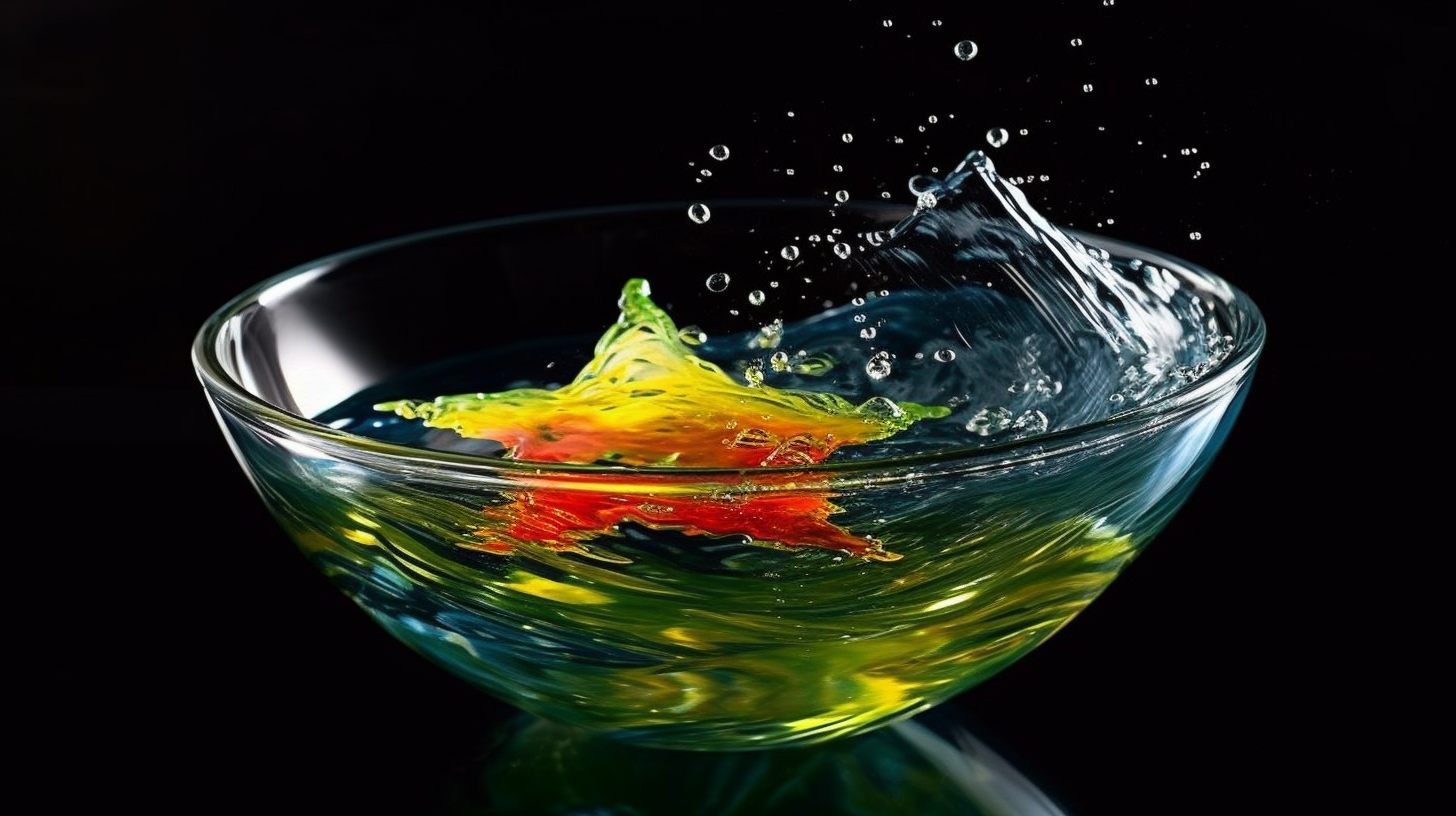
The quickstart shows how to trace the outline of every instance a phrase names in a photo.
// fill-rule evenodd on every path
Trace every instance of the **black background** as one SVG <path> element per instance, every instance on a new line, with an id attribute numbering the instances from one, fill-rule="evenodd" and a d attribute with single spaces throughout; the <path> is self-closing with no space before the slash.
<path id="1" fill-rule="evenodd" d="M 1078 816 L 1319 808 L 1369 798 L 1395 813 L 1431 771 L 1402 734 L 1445 731 L 1449 708 L 1423 702 L 1430 683 L 1447 534 L 1417 533 L 1425 495 L 1401 490 L 1411 461 L 1428 468 L 1447 449 L 1403 442 L 1436 424 L 1443 367 L 1417 317 L 1449 292 L 1440 258 L 1449 214 L 1450 19 L 1393 4 L 1322 4 L 1317 13 L 1276 20 L 1228 3 L 1072 2 L 898 4 L 852 1 L 795 11 L 786 4 L 410 4 L 0 1 L 0 263 L 4 289 L 4 442 L 7 448 L 11 674 L 24 680 L 12 712 L 25 780 L 56 805 L 137 805 L 158 812 L 295 805 L 331 812 L 432 812 L 452 769 L 469 759 L 501 708 L 405 651 L 327 586 L 274 528 L 217 431 L 190 366 L 189 344 L 205 316 L 246 285 L 326 253 L 422 229 L 558 207 L 738 195 L 817 195 L 836 186 L 905 198 L 904 179 L 931 166 L 946 170 L 997 125 L 1013 131 L 1007 147 L 991 151 L 1004 175 L 1047 175 L 1025 190 L 1052 220 L 1157 247 L 1214 269 L 1254 296 L 1269 320 L 1269 345 L 1244 412 L 1215 466 L 1178 518 L 1102 599 L 1042 648 L 955 702 L 983 736 Z M 981 45 L 974 61 L 956 61 L 950 45 L 967 36 Z M 705 152 L 720 141 L 736 152 L 719 166 Z"/>

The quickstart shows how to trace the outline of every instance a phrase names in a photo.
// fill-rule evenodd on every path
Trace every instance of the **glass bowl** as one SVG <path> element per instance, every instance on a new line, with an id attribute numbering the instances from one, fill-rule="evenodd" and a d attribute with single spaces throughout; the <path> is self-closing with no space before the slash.
<path id="1" fill-rule="evenodd" d="M 905 207 L 746 200 L 711 203 L 711 218 L 697 224 L 683 204 L 648 204 L 540 214 L 456 226 L 341 252 L 272 277 L 238 295 L 205 321 L 192 346 L 193 362 L 215 416 L 257 492 L 303 555 L 375 621 L 412 649 L 486 692 L 533 715 L 646 746 L 723 751 L 824 742 L 900 721 L 973 687 L 1042 643 L 1095 599 L 1168 522 L 1205 472 L 1238 414 L 1266 337 L 1262 316 L 1247 296 L 1207 270 L 1169 255 L 1100 236 L 1069 232 L 1122 268 L 1156 270 L 1159 287 L 1183 293 L 1218 323 L 1223 352 L 1181 387 L 1088 421 L 996 436 L 960 405 L 950 416 L 960 444 L 867 446 L 868 454 L 807 461 L 790 457 L 761 467 L 620 463 L 577 464 L 502 458 L 498 442 L 447 443 L 459 434 L 399 436 L 417 427 L 378 407 L 389 400 L 565 383 L 588 359 L 627 281 L 648 280 L 657 303 L 683 323 L 683 338 L 765 337 L 836 304 L 854 312 L 867 294 L 827 251 L 785 267 L 789 242 L 811 249 L 810 235 L 886 235 L 908 215 Z M 897 355 L 928 364 L 943 336 Z M 852 377 L 859 399 L 895 382 Z M 748 355 L 740 342 L 722 353 L 725 369 Z M 839 381 L 833 375 L 801 378 L 831 392 Z M 750 378 L 774 373 L 750 360 L 738 372 Z M 914 319 L 886 342 L 914 341 Z"/>

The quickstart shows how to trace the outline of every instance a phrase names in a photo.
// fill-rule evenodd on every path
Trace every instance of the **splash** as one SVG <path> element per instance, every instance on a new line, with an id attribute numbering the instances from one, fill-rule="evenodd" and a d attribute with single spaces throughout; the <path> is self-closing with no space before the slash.
<path id="1" fill-rule="evenodd" d="M 670 317 L 651 300 L 648 281 L 633 278 L 624 287 L 619 304 L 621 316 L 596 344 L 594 357 L 569 384 L 559 389 L 523 388 L 495 393 L 446 396 L 429 401 L 399 400 L 374 406 L 469 438 L 494 440 L 505 446 L 507 458 L 534 462 L 724 468 L 799 466 L 822 462 L 838 448 L 890 437 L 919 420 L 947 416 L 949 409 L 874 397 L 856 405 L 833 393 L 780 389 L 762 384 L 740 384 L 720 367 L 695 355 Z"/>
<path id="2" fill-rule="evenodd" d="M 833 393 L 773 388 L 751 377 L 742 385 L 720 367 L 695 355 L 670 317 L 651 300 L 648 281 L 633 278 L 623 287 L 618 321 L 598 340 L 594 357 L 569 384 L 554 390 L 534 388 L 379 403 L 374 407 L 470 438 L 491 440 L 506 446 L 505 458 L 532 462 L 721 468 L 777 468 L 822 463 L 839 448 L 890 437 L 920 420 L 948 416 L 950 409 L 874 397 L 857 405 Z M 792 471 L 756 481 L 754 491 L 741 490 L 731 481 L 606 473 L 593 483 L 563 488 L 556 485 L 511 492 L 506 503 L 484 508 L 486 524 L 475 532 L 476 549 L 506 555 L 523 544 L 610 558 L 586 545 L 595 538 L 620 535 L 624 523 L 700 536 L 744 538 L 770 546 L 825 548 L 880 561 L 898 558 L 874 538 L 857 536 L 828 520 L 840 510 L 821 478 Z"/>

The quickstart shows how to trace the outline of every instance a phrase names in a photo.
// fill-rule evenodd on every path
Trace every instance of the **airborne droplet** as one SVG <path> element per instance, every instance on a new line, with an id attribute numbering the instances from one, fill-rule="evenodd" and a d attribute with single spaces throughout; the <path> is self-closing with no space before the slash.
<path id="1" fill-rule="evenodd" d="M 766 301 L 766 294 L 761 290 L 755 289 L 748 294 L 748 299 L 751 304 L 756 306 L 761 305 Z"/>
<path id="2" fill-rule="evenodd" d="M 889 353 L 885 351 L 879 351 L 874 354 L 865 365 L 865 371 L 873 380 L 882 380 L 890 375 L 892 367 Z"/>
<path id="3" fill-rule="evenodd" d="M 707 333 L 695 325 L 680 328 L 678 335 L 680 340 L 687 345 L 694 346 L 702 345 L 707 339 Z"/>
<path id="4" fill-rule="evenodd" d="M 725 291 L 729 284 L 730 280 L 730 276 L 726 273 L 715 273 L 709 276 L 706 281 L 706 285 L 709 290 L 715 292 L 720 292 Z"/>
<path id="5" fill-rule="evenodd" d="M 844 203 L 848 201 L 850 197 L 849 193 L 845 190 L 840 190 L 835 193 L 835 200 L 840 203 Z"/>
<path id="6" fill-rule="evenodd" d="M 701 224 L 705 223 L 711 218 L 711 213 L 707 205 L 699 202 L 689 206 L 688 211 L 689 218 L 696 223 Z"/>
<path id="7" fill-rule="evenodd" d="M 786 245 L 781 250 L 780 254 L 784 259 L 792 261 L 798 258 L 800 253 L 799 248 L 795 245 Z"/>
<path id="8" fill-rule="evenodd" d="M 953 51 L 956 57 L 964 61 L 968 61 L 976 56 L 978 52 L 978 46 L 974 41 L 968 40 L 964 40 L 955 44 Z"/>
<path id="9" fill-rule="evenodd" d="M 834 253 L 840 258 L 843 259 L 850 257 L 852 251 L 850 245 L 843 243 L 836 243 L 833 248 Z"/>
<path id="10" fill-rule="evenodd" d="M 709 155 L 713 158 L 720 161 L 725 160 L 729 157 L 729 149 L 726 145 L 718 144 L 710 148 Z"/>
<path id="11" fill-rule="evenodd" d="M 943 348 L 934 352 L 933 358 L 937 361 L 943 363 L 953 361 L 956 356 L 954 350 L 947 348 Z"/>
<path id="12" fill-rule="evenodd" d="M 994 147 L 1000 147 L 1006 144 L 1009 138 L 1009 134 L 1007 130 L 1003 128 L 993 128 L 987 131 L 986 138 L 989 144 Z"/>

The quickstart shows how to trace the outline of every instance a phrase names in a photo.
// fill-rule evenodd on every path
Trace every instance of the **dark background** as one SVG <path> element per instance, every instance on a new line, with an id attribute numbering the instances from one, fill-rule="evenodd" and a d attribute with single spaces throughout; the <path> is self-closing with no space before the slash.
<path id="1" fill-rule="evenodd" d="M 329 812 L 429 812 L 502 709 L 391 641 L 312 571 L 267 518 L 211 419 L 187 353 L 205 316 L 246 285 L 326 253 L 418 230 L 505 215 L 598 204 L 740 195 L 817 195 L 839 183 L 825 165 L 844 156 L 849 189 L 906 198 L 904 179 L 933 165 L 945 171 L 997 125 L 1014 135 L 994 156 L 1004 175 L 1048 175 L 1026 192 L 1052 220 L 1163 249 L 1219 272 L 1252 295 L 1269 319 L 1269 345 L 1245 409 L 1220 458 L 1179 517 L 1111 590 L 1048 644 L 954 703 L 986 739 L 1078 816 L 1297 809 L 1380 800 L 1393 813 L 1432 769 L 1401 734 L 1445 731 L 1450 707 L 1427 705 L 1423 692 L 1441 676 L 1430 658 L 1449 534 L 1413 534 L 1423 498 L 1402 498 L 1403 468 L 1442 453 L 1397 441 L 1440 420 L 1433 396 L 1445 365 L 1418 341 L 1432 333 L 1416 319 L 1449 290 L 1444 267 L 1425 271 L 1450 243 L 1434 215 L 1449 216 L 1450 19 L 1414 4 L 1322 4 L 1318 13 L 1279 19 L 1227 3 L 1138 0 L 917 5 L 849 1 L 797 12 L 786 4 L 410 4 L 0 0 L 0 271 L 4 289 L 3 435 L 8 455 L 12 673 L 25 681 L 11 713 L 24 778 L 56 805 L 140 806 L 158 812 L 291 804 Z M 716 142 L 736 151 L 711 179 L 693 181 Z M 956 61 L 950 45 L 968 36 L 982 47 L 974 61 Z"/>

